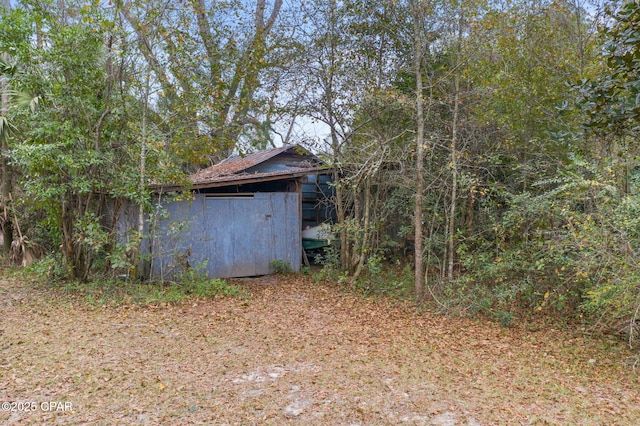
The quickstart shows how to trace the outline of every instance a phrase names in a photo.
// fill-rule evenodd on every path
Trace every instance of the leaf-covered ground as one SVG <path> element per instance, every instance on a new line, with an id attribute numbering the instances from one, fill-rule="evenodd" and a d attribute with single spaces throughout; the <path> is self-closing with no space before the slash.
<path id="1" fill-rule="evenodd" d="M 208 424 L 249 425 L 253 424 L 358 425 L 629 424 L 640 424 L 640 380 L 632 365 L 636 355 L 619 346 L 547 329 L 534 332 L 516 328 L 506 329 L 492 323 L 451 318 L 416 312 L 410 305 L 387 299 L 368 299 L 294 276 L 243 281 L 251 297 L 197 301 L 176 306 L 136 307 L 95 307 L 9 277 L 0 280 L 0 402 L 35 402 L 36 411 L 25 412 L 17 403 L 8 411 L 0 411 L 0 424 L 134 424 L 167 425 Z"/>

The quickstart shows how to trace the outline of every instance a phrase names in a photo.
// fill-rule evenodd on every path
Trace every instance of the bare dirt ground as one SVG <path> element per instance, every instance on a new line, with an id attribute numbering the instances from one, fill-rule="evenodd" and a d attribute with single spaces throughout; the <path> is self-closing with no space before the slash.
<path id="1" fill-rule="evenodd" d="M 448 318 L 415 311 L 410 305 L 387 299 L 364 299 L 331 286 L 318 285 L 296 276 L 244 281 L 251 298 L 223 298 L 171 306 L 139 307 L 134 306 L 98 307 L 10 278 L 0 279 L 0 402 L 15 403 L 0 410 L 0 424 L 186 425 L 190 424 L 269 425 L 375 425 L 612 424 L 627 425 L 640 424 L 640 382 L 638 372 L 631 367 L 636 355 L 616 346 L 550 329 L 533 332 L 522 329 L 506 329 L 492 323 Z"/>

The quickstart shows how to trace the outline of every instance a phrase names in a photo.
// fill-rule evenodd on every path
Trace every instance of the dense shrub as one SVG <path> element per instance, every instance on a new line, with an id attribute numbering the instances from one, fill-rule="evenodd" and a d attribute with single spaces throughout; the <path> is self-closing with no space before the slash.
<path id="1" fill-rule="evenodd" d="M 559 178 L 538 183 L 540 196 L 526 192 L 510 198 L 507 209 L 495 226 L 492 237 L 474 245 L 461 245 L 458 250 L 466 273 L 447 289 L 449 298 L 475 312 L 480 311 L 493 315 L 525 309 L 533 312 L 550 311 L 582 318 L 594 327 L 623 333 L 633 342 L 638 340 L 637 322 L 640 306 L 640 252 L 640 197 L 633 192 L 623 193 L 612 177 L 599 171 L 607 168 L 598 168 L 575 157 Z"/>

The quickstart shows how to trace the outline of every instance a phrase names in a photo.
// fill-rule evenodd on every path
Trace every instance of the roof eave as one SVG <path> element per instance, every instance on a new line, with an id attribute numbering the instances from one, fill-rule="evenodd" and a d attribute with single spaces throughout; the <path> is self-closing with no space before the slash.
<path id="1" fill-rule="evenodd" d="M 192 190 L 232 186 L 289 179 L 299 178 L 317 172 L 330 171 L 331 167 L 316 167 L 292 172 L 274 175 L 240 175 L 231 180 L 219 180 L 213 179 L 209 181 L 194 183 L 187 185 L 152 185 L 150 189 L 160 192 L 178 192 L 187 189 Z M 232 177 L 227 175 L 227 178 Z"/>

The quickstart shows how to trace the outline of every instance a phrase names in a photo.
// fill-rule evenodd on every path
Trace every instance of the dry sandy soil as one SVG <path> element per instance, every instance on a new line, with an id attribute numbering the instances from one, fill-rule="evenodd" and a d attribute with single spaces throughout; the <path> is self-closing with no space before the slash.
<path id="1" fill-rule="evenodd" d="M 251 298 L 225 298 L 165 306 L 98 307 L 10 278 L 0 279 L 0 403 L 4 401 L 0 424 L 186 425 L 190 424 L 233 425 L 271 424 L 330 425 L 375 425 L 612 424 L 629 425 L 640 424 L 640 379 L 632 365 L 637 356 L 623 347 L 550 329 L 534 332 L 521 329 L 506 329 L 492 323 L 448 318 L 416 311 L 410 305 L 387 299 L 368 299 L 295 276 L 244 281 Z"/>

